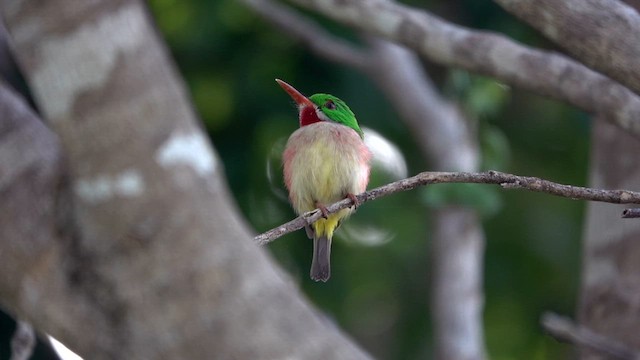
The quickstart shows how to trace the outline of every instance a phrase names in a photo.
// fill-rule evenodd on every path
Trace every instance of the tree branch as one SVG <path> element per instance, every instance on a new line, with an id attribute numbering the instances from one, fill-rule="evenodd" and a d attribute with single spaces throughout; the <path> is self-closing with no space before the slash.
<path id="1" fill-rule="evenodd" d="M 421 186 L 445 183 L 463 183 L 494 184 L 506 189 L 520 189 L 543 193 L 578 200 L 583 200 L 622 204 L 640 204 L 640 192 L 625 190 L 608 190 L 574 186 L 561 184 L 534 177 L 521 176 L 494 171 L 476 173 L 462 172 L 423 172 L 415 176 L 387 184 L 355 196 L 362 203 L 403 191 L 414 189 Z M 284 235 L 299 229 L 318 220 L 322 215 L 320 211 L 316 209 L 282 225 L 254 237 L 255 241 L 260 245 L 268 243 Z M 352 206 L 351 200 L 344 199 L 326 207 L 329 213 L 334 213 L 342 209 Z"/>
<path id="2" fill-rule="evenodd" d="M 610 0 L 493 0 L 505 9 L 529 24 L 585 64 L 607 75 L 640 94 L 640 43 L 633 34 L 640 34 L 640 17 L 635 9 L 621 1 Z"/>
<path id="3" fill-rule="evenodd" d="M 265 19 L 281 29 L 283 33 L 303 43 L 313 52 L 330 60 L 363 70 L 369 67 L 369 58 L 364 50 L 359 50 L 355 46 L 332 35 L 310 19 L 304 17 L 288 7 L 269 0 L 241 0 L 248 6 Z"/>
<path id="4" fill-rule="evenodd" d="M 620 360 L 640 360 L 640 352 L 630 348 L 612 339 L 600 335 L 585 327 L 575 324 L 567 318 L 553 313 L 545 313 L 540 320 L 543 327 L 550 335 L 559 340 L 569 342 L 579 346 L 587 347 L 598 352 Z"/>
<path id="5" fill-rule="evenodd" d="M 494 77 L 500 81 L 569 103 L 587 112 L 605 115 L 605 119 L 640 137 L 640 99 L 633 91 L 563 55 L 537 50 L 517 43 L 500 34 L 471 30 L 445 21 L 427 12 L 390 1 L 378 0 L 357 0 L 346 2 L 339 0 L 291 0 L 304 7 L 313 9 L 333 20 L 376 34 L 411 48 L 432 61 L 447 66 L 457 67 Z"/>
<path id="6" fill-rule="evenodd" d="M 631 208 L 623 210 L 621 217 L 624 218 L 640 218 L 640 208 Z"/>

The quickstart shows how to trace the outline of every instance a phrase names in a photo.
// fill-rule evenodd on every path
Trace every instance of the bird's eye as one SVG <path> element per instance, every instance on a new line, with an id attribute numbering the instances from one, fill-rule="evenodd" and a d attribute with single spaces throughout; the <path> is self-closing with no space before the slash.
<path id="1" fill-rule="evenodd" d="M 336 109 L 336 105 L 335 104 L 332 100 L 329 100 L 325 102 L 324 107 L 330 110 L 334 110 Z"/>

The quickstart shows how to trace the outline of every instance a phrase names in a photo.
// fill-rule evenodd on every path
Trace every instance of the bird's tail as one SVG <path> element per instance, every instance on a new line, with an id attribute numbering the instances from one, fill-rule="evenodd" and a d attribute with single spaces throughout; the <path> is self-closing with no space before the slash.
<path id="1" fill-rule="evenodd" d="M 313 244 L 313 256 L 310 274 L 312 280 L 326 282 L 330 277 L 330 263 L 331 241 L 332 240 L 325 235 L 314 237 Z"/>
<path id="2" fill-rule="evenodd" d="M 312 235 L 313 239 L 313 256 L 310 275 L 313 280 L 326 282 L 330 277 L 331 273 L 330 268 L 330 258 L 332 239 L 335 230 L 340 226 L 341 222 L 348 214 L 350 210 L 346 209 L 335 214 L 331 214 L 325 219 L 320 219 L 309 228 L 308 235 Z"/>

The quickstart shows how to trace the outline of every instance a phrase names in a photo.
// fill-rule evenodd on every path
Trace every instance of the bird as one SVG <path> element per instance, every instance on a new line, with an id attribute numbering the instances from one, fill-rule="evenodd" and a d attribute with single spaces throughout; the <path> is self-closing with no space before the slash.
<path id="1" fill-rule="evenodd" d="M 360 128 L 354 114 L 344 101 L 330 94 L 319 93 L 306 97 L 292 86 L 279 79 L 275 80 L 294 101 L 297 107 L 300 127 L 290 135 L 283 153 L 283 164 L 284 180 L 293 209 L 299 215 L 318 209 L 322 212 L 323 217 L 305 228 L 308 237 L 313 240 L 313 254 L 310 275 L 312 280 L 325 282 L 331 277 L 330 260 L 331 246 L 334 233 L 340 225 L 359 205 L 356 195 L 365 191 L 369 181 L 370 172 L 371 152 L 364 141 L 364 133 Z M 348 197 L 353 203 L 352 207 L 343 209 L 333 214 L 328 213 L 326 206 Z"/>

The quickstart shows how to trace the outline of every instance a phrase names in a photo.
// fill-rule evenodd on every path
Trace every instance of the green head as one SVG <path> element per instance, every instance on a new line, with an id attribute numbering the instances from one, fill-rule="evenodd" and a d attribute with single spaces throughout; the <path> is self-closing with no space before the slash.
<path id="1" fill-rule="evenodd" d="M 316 111 L 317 115 L 321 120 L 337 122 L 353 129 L 363 138 L 363 133 L 359 126 L 354 114 L 346 104 L 346 103 L 333 95 L 318 93 L 320 94 L 315 94 L 309 97 L 309 99 L 316 107 Z"/>

